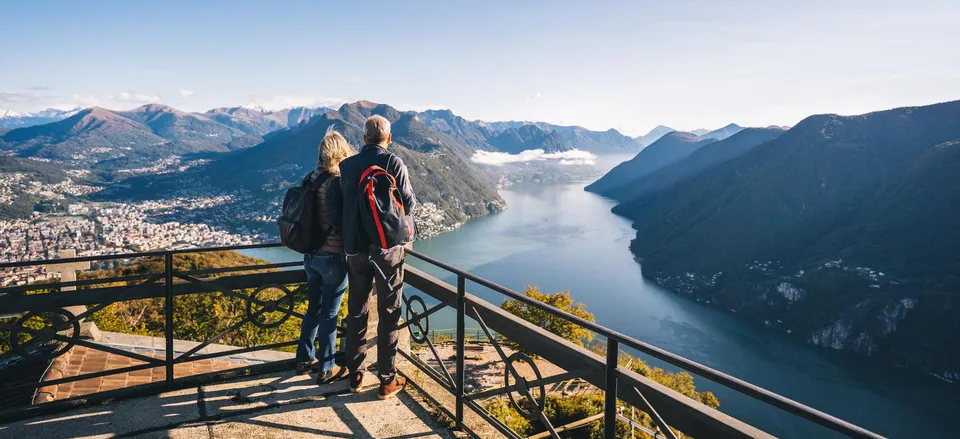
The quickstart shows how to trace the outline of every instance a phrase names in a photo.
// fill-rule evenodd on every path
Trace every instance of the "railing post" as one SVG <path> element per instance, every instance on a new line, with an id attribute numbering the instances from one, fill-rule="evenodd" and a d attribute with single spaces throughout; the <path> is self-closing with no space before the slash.
<path id="1" fill-rule="evenodd" d="M 608 439 L 612 439 L 616 438 L 617 412 L 617 375 L 619 351 L 618 340 L 608 338 L 606 358 L 605 402 L 604 407 L 604 438 Z"/>
<path id="2" fill-rule="evenodd" d="M 165 331 L 166 353 L 165 368 L 166 366 L 166 381 L 169 387 L 173 387 L 174 373 L 174 337 L 173 333 L 174 321 L 174 306 L 173 302 L 174 298 L 173 291 L 173 252 L 168 252 L 164 255 L 165 261 Z"/>
<path id="3" fill-rule="evenodd" d="M 463 425 L 463 406 L 465 379 L 465 368 L 464 364 L 465 346 L 465 284 L 466 278 L 462 275 L 458 275 L 457 288 L 457 318 L 456 335 L 457 339 L 456 348 L 456 381 L 455 385 L 456 393 L 456 408 L 455 415 L 456 427 L 462 429 Z"/>

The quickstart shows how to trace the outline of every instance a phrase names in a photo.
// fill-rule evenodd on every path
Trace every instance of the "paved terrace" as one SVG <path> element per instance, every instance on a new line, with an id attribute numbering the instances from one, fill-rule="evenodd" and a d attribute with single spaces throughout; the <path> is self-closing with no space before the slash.
<path id="1" fill-rule="evenodd" d="M 19 438 L 96 438 L 119 437 L 172 438 L 292 438 L 303 437 L 408 439 L 453 438 L 452 432 L 438 422 L 418 399 L 405 392 L 392 400 L 380 401 L 376 394 L 376 378 L 367 373 L 364 392 L 351 394 L 345 381 L 318 387 L 310 376 L 297 375 L 290 371 L 240 378 L 225 382 L 132 399 L 120 400 L 51 415 L 23 420 L 0 426 L 0 437 Z"/>

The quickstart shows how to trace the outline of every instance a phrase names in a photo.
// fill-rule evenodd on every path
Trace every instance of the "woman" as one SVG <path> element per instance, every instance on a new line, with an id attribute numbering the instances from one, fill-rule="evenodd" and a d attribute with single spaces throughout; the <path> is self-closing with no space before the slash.
<path id="1" fill-rule="evenodd" d="M 337 316 L 347 284 L 346 263 L 341 232 L 342 212 L 343 207 L 339 171 L 339 162 L 356 153 L 343 136 L 334 131 L 329 131 L 322 140 L 319 147 L 318 165 L 309 178 L 311 183 L 319 179 L 325 180 L 317 189 L 320 236 L 325 238 L 316 250 L 304 255 L 304 267 L 307 279 L 309 304 L 303 320 L 296 356 L 298 373 L 305 374 L 315 369 L 318 373 L 317 383 L 322 384 L 334 381 L 344 375 L 342 368 L 335 363 Z M 319 336 L 319 348 L 315 350 L 314 341 Z"/>

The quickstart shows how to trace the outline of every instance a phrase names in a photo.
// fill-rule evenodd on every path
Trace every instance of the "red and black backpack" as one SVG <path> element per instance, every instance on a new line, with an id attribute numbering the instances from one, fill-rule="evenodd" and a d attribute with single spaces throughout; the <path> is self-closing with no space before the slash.
<path id="1" fill-rule="evenodd" d="M 359 193 L 358 202 L 358 211 L 360 222 L 360 238 L 364 246 L 376 246 L 383 249 L 388 249 L 408 242 L 413 236 L 414 230 L 407 217 L 394 176 L 390 174 L 380 166 L 370 166 L 363 173 L 358 184 Z"/>

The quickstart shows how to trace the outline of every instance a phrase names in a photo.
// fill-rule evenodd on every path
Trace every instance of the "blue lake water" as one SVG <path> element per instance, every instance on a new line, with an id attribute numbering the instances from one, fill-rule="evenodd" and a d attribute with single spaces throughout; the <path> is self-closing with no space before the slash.
<path id="1" fill-rule="evenodd" d="M 892 438 L 960 438 L 960 388 L 935 379 L 880 365 L 869 359 L 807 345 L 801 341 L 722 312 L 682 298 L 642 278 L 640 267 L 627 248 L 635 234 L 628 221 L 610 213 L 611 201 L 583 191 L 583 184 L 517 186 L 500 192 L 510 207 L 506 212 L 470 221 L 458 230 L 414 243 L 416 250 L 516 290 L 535 284 L 547 292 L 570 290 L 577 301 L 585 302 L 599 323 L 639 339 L 786 396 Z M 721 403 L 722 411 L 782 438 L 822 438 L 839 437 L 820 427 L 743 396 L 698 377 L 697 389 L 714 391 Z M 296 260 L 301 256 L 284 249 L 265 249 L 244 252 L 251 256 L 277 262 Z M 503 302 L 503 296 L 469 283 L 468 290 L 496 304 Z M 431 318 L 431 328 L 454 328 L 452 313 Z M 451 282 L 453 278 L 411 257 L 407 262 Z"/>

